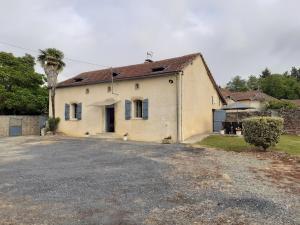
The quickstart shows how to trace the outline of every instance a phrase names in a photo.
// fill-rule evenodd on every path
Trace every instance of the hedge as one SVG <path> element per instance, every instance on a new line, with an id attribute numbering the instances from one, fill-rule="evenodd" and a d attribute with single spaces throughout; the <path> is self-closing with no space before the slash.
<path id="1" fill-rule="evenodd" d="M 248 118 L 243 120 L 243 133 L 245 141 L 248 143 L 258 147 L 262 147 L 265 150 L 271 146 L 273 146 L 279 142 L 280 136 L 282 134 L 283 130 L 283 119 L 278 117 L 251 117 L 253 118 Z"/>

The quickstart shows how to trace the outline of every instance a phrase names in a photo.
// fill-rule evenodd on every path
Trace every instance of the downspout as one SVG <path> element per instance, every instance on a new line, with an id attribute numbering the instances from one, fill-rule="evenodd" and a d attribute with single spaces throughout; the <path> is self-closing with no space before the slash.
<path id="1" fill-rule="evenodd" d="M 182 141 L 182 79 L 183 71 L 179 71 L 181 72 L 177 73 L 176 80 L 176 111 L 177 123 L 176 125 L 177 129 L 177 143 L 183 142 Z"/>
<path id="2" fill-rule="evenodd" d="M 176 137 L 176 142 L 179 143 L 179 73 L 177 73 L 176 76 L 176 134 L 177 132 Z"/>
<path id="3" fill-rule="evenodd" d="M 183 140 L 183 127 L 182 125 L 183 121 L 182 116 L 183 112 L 182 108 L 183 110 L 183 83 L 182 78 L 184 74 L 183 70 L 182 72 L 181 70 L 180 81 L 180 86 L 181 84 L 180 91 L 180 142 L 184 141 Z"/>

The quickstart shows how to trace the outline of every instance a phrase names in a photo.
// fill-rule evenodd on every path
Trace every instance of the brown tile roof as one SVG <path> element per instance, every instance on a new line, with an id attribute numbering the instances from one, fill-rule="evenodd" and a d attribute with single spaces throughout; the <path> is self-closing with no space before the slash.
<path id="1" fill-rule="evenodd" d="M 232 100 L 237 101 L 247 100 L 254 101 L 268 101 L 275 100 L 277 99 L 264 93 L 260 91 L 255 90 L 251 91 L 239 92 L 232 92 L 226 89 L 221 89 L 221 92 L 224 98 L 226 98 L 230 97 Z"/>
<path id="2" fill-rule="evenodd" d="M 148 77 L 152 77 L 164 75 L 170 73 L 179 72 L 199 55 L 199 53 L 195 53 L 197 54 L 192 54 L 174 58 L 151 62 L 147 62 L 140 64 L 126 66 L 120 67 L 111 68 L 87 72 L 82 73 L 74 77 L 59 83 L 58 86 L 59 87 L 78 86 L 90 84 L 94 84 L 106 82 L 111 82 L 111 72 L 117 73 L 119 75 L 114 78 L 116 80 L 122 80 L 142 78 Z M 161 68 L 163 66 L 164 70 L 155 72 L 152 71 L 153 68 Z M 81 79 L 81 81 L 77 81 Z"/>
<path id="3" fill-rule="evenodd" d="M 230 95 L 232 92 L 227 89 L 223 88 L 220 88 L 221 94 L 222 94 L 224 98 L 226 98 L 230 97 Z"/>
<path id="4" fill-rule="evenodd" d="M 220 97 L 224 103 L 226 103 L 205 61 L 203 57 L 200 53 L 195 53 L 193 54 L 186 55 L 179 57 L 173 58 L 157 61 L 151 62 L 147 62 L 140 64 L 105 69 L 87 72 L 82 73 L 74 77 L 59 83 L 57 87 L 59 88 L 66 87 L 80 86 L 85 85 L 101 83 L 110 82 L 111 80 L 111 72 L 118 74 L 113 80 L 121 80 L 138 79 L 143 78 L 154 77 L 166 75 L 172 73 L 179 72 L 190 63 L 199 55 L 202 59 L 210 79 L 215 87 Z M 158 69 L 163 67 L 163 70 Z M 156 69 L 159 71 L 152 71 Z"/>

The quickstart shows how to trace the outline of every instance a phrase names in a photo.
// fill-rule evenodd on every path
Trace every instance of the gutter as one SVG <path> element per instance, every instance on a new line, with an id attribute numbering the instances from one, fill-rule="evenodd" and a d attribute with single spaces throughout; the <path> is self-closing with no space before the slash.
<path id="1" fill-rule="evenodd" d="M 175 71 L 161 72 L 161 73 L 142 75 L 138 75 L 133 77 L 115 78 L 114 81 L 118 81 L 135 80 L 142 79 L 153 78 L 163 76 L 165 76 L 176 73 L 181 72 L 180 70 L 177 70 Z M 57 86 L 56 88 L 64 88 L 81 86 L 92 85 L 104 83 L 111 83 L 111 79 L 107 80 L 105 80 L 93 81 L 89 82 L 89 81 L 77 83 L 67 84 L 65 85 L 60 83 L 66 82 L 64 81 L 60 82 Z M 72 77 L 71 79 L 73 79 Z"/>

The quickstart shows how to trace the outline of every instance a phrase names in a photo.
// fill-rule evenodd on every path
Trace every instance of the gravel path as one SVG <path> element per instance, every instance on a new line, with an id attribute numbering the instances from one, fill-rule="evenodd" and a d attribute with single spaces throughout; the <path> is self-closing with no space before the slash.
<path id="1" fill-rule="evenodd" d="M 255 155 L 187 147 L 182 145 L 165 145 L 135 142 L 121 142 L 79 138 L 53 137 L 0 138 L 0 224 L 66 224 L 70 225 L 74 224 L 145 225 L 228 224 L 262 224 L 266 225 L 287 224 L 300 224 L 300 199 L 299 195 L 300 187 L 300 181 L 295 174 L 299 174 L 299 163 L 289 164 L 269 159 L 258 159 Z M 268 171 L 286 171 L 285 180 L 275 179 Z"/>

